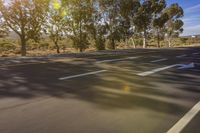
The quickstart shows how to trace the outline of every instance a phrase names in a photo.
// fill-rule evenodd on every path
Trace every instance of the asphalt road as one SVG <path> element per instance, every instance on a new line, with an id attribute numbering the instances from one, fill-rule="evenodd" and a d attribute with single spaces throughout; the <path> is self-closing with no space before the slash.
<path id="1" fill-rule="evenodd" d="M 4 58 L 0 59 L 0 133 L 105 133 L 163 133 L 167 132 L 172 133 L 176 133 L 180 132 L 187 133 L 200 133 L 200 126 L 199 128 L 200 119 L 200 47 L 192 48 L 160 49 L 149 49 L 123 50 L 82 54 L 71 54 L 56 56 L 33 58 Z M 177 69 L 181 67 L 192 67 L 187 69 Z"/>

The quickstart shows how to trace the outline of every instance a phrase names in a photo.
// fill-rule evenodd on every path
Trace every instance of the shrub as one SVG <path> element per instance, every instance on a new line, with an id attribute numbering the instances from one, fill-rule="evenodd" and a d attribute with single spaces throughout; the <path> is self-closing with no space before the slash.
<path id="1" fill-rule="evenodd" d="M 12 50 L 12 51 L 16 49 L 16 46 L 15 45 L 11 43 L 6 42 L 4 43 L 0 43 L 0 50 L 1 52 L 5 51 L 9 51 Z"/>

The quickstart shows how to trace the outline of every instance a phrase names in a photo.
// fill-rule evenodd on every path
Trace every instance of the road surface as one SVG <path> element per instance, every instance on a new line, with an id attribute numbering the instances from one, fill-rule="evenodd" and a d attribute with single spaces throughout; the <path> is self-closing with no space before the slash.
<path id="1" fill-rule="evenodd" d="M 180 132 L 187 133 L 200 133 L 200 126 L 199 128 L 200 119 L 200 47 L 192 48 L 160 49 L 149 49 L 123 50 L 82 54 L 75 54 L 33 58 L 4 58 L 0 59 L 0 133 L 104 133 L 162 133 L 166 132 L 171 133 L 176 133 Z"/>

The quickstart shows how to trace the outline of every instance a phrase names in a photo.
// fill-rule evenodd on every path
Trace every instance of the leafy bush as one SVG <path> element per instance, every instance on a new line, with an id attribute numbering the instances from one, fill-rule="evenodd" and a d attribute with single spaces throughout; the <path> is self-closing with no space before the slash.
<path id="1" fill-rule="evenodd" d="M 42 50 L 49 49 L 50 45 L 51 44 L 47 42 L 43 42 L 39 44 L 39 49 Z"/>
<path id="2" fill-rule="evenodd" d="M 27 50 L 34 50 L 38 48 L 39 44 L 39 43 L 32 42 L 28 42 L 27 45 Z"/>
<path id="3" fill-rule="evenodd" d="M 104 39 L 100 37 L 97 39 L 96 38 L 95 45 L 96 49 L 99 50 L 105 50 L 105 39 Z"/>
<path id="4" fill-rule="evenodd" d="M 15 50 L 16 48 L 16 46 L 14 44 L 6 42 L 2 43 L 0 43 L 0 50 L 1 52 L 6 51 Z"/>

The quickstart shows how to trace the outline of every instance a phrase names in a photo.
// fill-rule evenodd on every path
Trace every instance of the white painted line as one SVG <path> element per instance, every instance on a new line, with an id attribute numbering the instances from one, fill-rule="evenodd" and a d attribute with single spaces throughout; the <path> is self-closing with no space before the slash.
<path id="1" fill-rule="evenodd" d="M 164 58 L 162 59 L 151 61 L 151 63 L 155 63 L 168 60 L 167 58 Z"/>
<path id="2" fill-rule="evenodd" d="M 182 131 L 189 123 L 198 113 L 200 110 L 200 101 L 185 115 L 184 116 L 184 117 L 177 122 L 167 133 L 178 133 L 182 132 Z"/>
<path id="3" fill-rule="evenodd" d="M 160 68 L 154 69 L 153 70 L 144 72 L 137 74 L 139 76 L 144 76 L 142 77 L 146 76 L 159 72 L 165 70 L 178 66 L 178 64 L 174 64 L 176 65 L 172 65 Z"/>
<path id="4" fill-rule="evenodd" d="M 97 64 L 110 62 L 121 61 L 127 60 L 136 59 L 140 57 L 128 57 L 126 58 L 115 59 L 105 60 L 95 62 L 97 63 Z"/>
<path id="5" fill-rule="evenodd" d="M 176 56 L 176 58 L 180 58 L 188 56 L 185 54 L 184 55 Z"/>
<path id="6" fill-rule="evenodd" d="M 191 64 L 181 64 L 177 65 L 180 67 L 177 69 L 181 70 L 179 69 L 190 69 L 195 68 L 195 64 L 193 63 L 189 63 Z"/>
<path id="7" fill-rule="evenodd" d="M 199 53 L 193 53 L 193 55 L 199 55 Z"/>
<path id="8" fill-rule="evenodd" d="M 92 75 L 105 72 L 108 70 L 99 70 L 101 71 L 96 71 L 82 74 L 75 75 L 64 77 L 58 79 L 61 80 L 66 80 L 74 78 L 81 77 L 85 76 Z"/>

